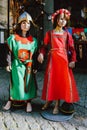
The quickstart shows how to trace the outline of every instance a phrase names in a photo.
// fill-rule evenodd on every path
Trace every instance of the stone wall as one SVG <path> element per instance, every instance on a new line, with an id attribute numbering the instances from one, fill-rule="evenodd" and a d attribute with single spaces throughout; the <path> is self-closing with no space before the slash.
<path id="1" fill-rule="evenodd" d="M 8 5 L 6 4 L 8 4 L 7 1 L 8 0 L 0 0 L 0 23 L 7 24 L 7 9 Z"/>

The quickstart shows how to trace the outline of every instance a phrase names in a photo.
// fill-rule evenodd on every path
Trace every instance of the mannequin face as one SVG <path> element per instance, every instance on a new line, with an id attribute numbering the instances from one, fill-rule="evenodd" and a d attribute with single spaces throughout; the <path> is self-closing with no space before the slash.
<path id="1" fill-rule="evenodd" d="M 30 21 L 29 23 L 26 21 L 22 21 L 21 24 L 21 30 L 25 32 L 27 32 L 30 28 Z"/>
<path id="2" fill-rule="evenodd" d="M 57 25 L 60 27 L 64 27 L 66 25 L 67 21 L 65 17 L 64 18 L 64 13 L 62 13 L 57 21 Z"/>

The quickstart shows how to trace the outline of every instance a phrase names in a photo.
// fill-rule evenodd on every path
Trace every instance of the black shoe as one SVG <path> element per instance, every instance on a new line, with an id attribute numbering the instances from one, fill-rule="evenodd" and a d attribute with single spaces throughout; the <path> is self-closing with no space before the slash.
<path id="1" fill-rule="evenodd" d="M 60 109 L 61 112 L 65 114 L 73 114 L 75 112 L 74 107 L 75 106 L 71 103 L 64 102 L 59 109 Z"/>

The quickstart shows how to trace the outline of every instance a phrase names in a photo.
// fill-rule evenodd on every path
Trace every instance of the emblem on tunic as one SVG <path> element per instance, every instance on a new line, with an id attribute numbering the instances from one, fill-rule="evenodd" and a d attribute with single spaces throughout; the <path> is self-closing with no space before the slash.
<path id="1" fill-rule="evenodd" d="M 21 61 L 25 61 L 29 59 L 30 51 L 25 49 L 20 49 L 18 52 L 18 57 Z"/>

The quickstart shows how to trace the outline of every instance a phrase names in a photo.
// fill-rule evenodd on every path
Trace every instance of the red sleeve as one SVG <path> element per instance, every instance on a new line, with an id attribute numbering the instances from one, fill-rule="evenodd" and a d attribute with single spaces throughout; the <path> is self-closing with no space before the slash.
<path id="1" fill-rule="evenodd" d="M 49 42 L 50 43 L 51 38 L 51 34 L 49 30 L 47 33 L 46 31 L 46 34 L 44 38 L 44 43 L 46 46 Z"/>
<path id="2" fill-rule="evenodd" d="M 50 34 L 51 36 L 50 31 L 49 31 L 47 32 L 46 32 L 43 42 L 43 44 L 40 50 L 40 54 L 41 52 L 44 56 L 46 53 L 46 47 L 50 42 L 51 39 L 50 36 L 51 38 Z"/>
<path id="3" fill-rule="evenodd" d="M 75 61 L 76 63 L 76 52 L 74 46 L 74 41 L 71 34 L 69 32 L 68 34 L 68 49 L 71 53 L 71 57 L 70 61 Z"/>

